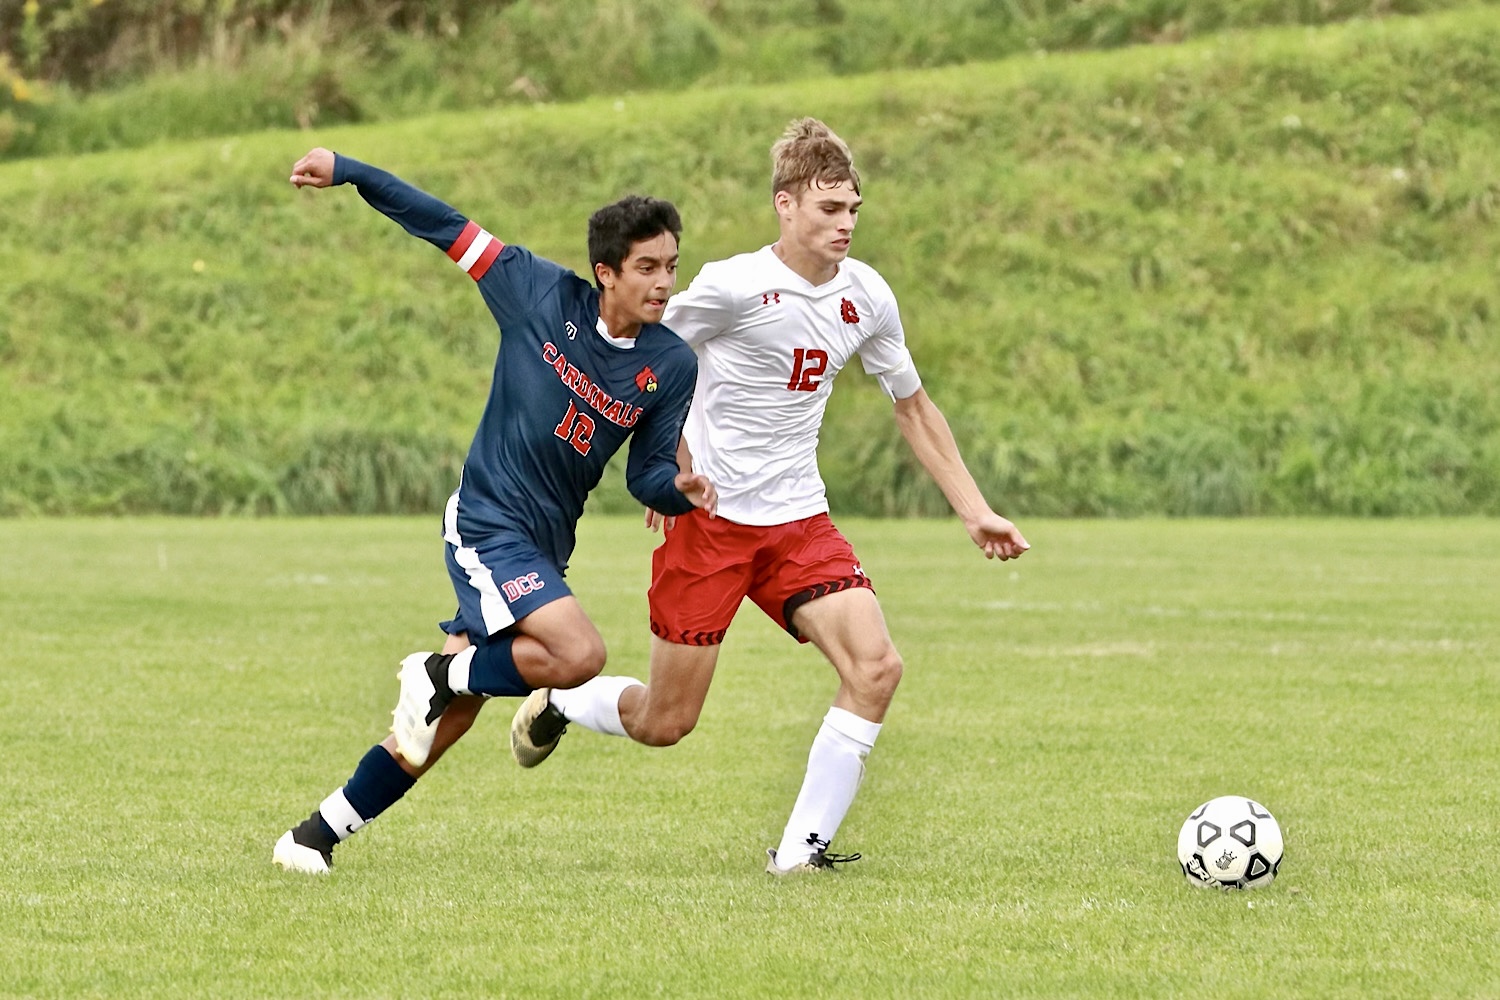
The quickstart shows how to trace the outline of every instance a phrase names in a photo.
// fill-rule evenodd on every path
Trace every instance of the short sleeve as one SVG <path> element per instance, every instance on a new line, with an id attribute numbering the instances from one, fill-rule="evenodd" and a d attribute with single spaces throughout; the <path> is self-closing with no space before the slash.
<path id="1" fill-rule="evenodd" d="M 860 345 L 858 351 L 865 373 L 876 376 L 887 396 L 894 400 L 909 398 L 921 388 L 921 380 L 904 338 L 904 331 L 894 296 L 888 293 L 881 298 L 875 314 L 877 321 L 874 334 Z"/>
<path id="2" fill-rule="evenodd" d="M 688 344 L 694 347 L 730 329 L 734 322 L 734 299 L 726 283 L 720 280 L 724 268 L 710 263 L 704 267 L 687 288 L 669 299 L 662 322 Z"/>

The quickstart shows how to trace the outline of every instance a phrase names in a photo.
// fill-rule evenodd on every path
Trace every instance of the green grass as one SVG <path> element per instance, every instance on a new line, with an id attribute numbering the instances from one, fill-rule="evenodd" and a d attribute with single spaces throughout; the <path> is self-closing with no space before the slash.
<path id="1" fill-rule="evenodd" d="M 985 563 L 951 522 L 845 522 L 875 581 L 908 671 L 838 845 L 867 859 L 829 877 L 774 883 L 758 870 L 799 784 L 808 744 L 833 691 L 832 671 L 748 610 L 732 630 L 699 731 L 662 752 L 577 732 L 539 772 L 517 771 L 504 748 L 511 703 L 500 703 L 408 798 L 342 848 L 330 879 L 290 878 L 269 865 L 272 841 L 340 783 L 385 728 L 398 658 L 437 639 L 434 622 L 452 609 L 433 520 L 0 520 L 0 634 L 5 635 L 0 738 L 8 770 L 0 826 L 0 996 L 238 996 L 1493 997 L 1500 993 L 1500 876 L 1492 862 L 1500 783 L 1495 727 L 1500 701 L 1500 523 L 1492 520 L 1026 522 L 1035 551 L 1016 564 Z M 1277 813 L 1289 845 L 1279 881 L 1248 895 L 1194 891 L 1175 872 L 1175 832 L 1190 808 L 1218 793 L 1251 794 Z M 612 670 L 639 671 L 647 646 L 644 595 L 651 538 L 632 518 L 586 517 L 570 578 L 610 644 Z"/>
<path id="2" fill-rule="evenodd" d="M 474 291 L 437 251 L 407 237 L 348 190 L 294 193 L 284 178 L 297 155 L 320 143 L 390 168 L 442 196 L 504 237 L 584 272 L 583 223 L 592 209 L 632 189 L 674 199 L 684 211 L 684 284 L 701 264 L 775 239 L 765 193 L 768 144 L 794 113 L 822 115 L 855 145 L 867 196 L 855 250 L 891 280 L 923 379 L 951 420 L 981 485 L 1009 509 L 1034 515 L 1500 514 L 1500 298 L 1496 291 L 1500 197 L 1500 6 L 1431 17 L 1219 36 L 1186 44 L 844 78 L 839 82 L 747 87 L 436 116 L 390 125 L 251 135 L 123 153 L 0 166 L 0 513 L 423 513 L 442 503 L 477 417 L 494 353 L 494 326 Z M 914 467 L 874 381 L 852 373 L 832 398 L 823 455 L 835 509 L 877 515 L 945 510 Z M 621 513 L 634 505 L 615 488 L 600 506 Z"/>

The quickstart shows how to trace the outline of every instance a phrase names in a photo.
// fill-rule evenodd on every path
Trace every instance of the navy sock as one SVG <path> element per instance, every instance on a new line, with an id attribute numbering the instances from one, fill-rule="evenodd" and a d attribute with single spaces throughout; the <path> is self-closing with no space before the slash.
<path id="1" fill-rule="evenodd" d="M 395 803 L 412 787 L 416 779 L 405 772 L 385 748 L 377 744 L 364 755 L 346 785 L 329 795 L 309 817 L 291 831 L 295 843 L 320 851 L 328 865 L 332 865 L 332 850 L 341 840 L 346 839 Z"/>
<path id="2" fill-rule="evenodd" d="M 343 790 L 345 798 L 365 822 L 372 820 L 398 801 L 414 784 L 416 779 L 407 773 L 384 747 L 378 744 L 365 754 Z"/>
<path id="3" fill-rule="evenodd" d="M 490 696 L 524 696 L 535 690 L 519 674 L 513 656 L 514 635 L 501 635 L 477 646 L 469 668 L 468 690 L 475 694 Z"/>
<path id="4" fill-rule="evenodd" d="M 329 864 L 333 865 L 333 849 L 341 840 L 347 840 L 373 819 L 391 807 L 418 781 L 406 773 L 385 748 L 376 743 L 362 758 L 348 784 L 332 793 L 313 814 L 293 828 L 291 838 L 303 846 L 317 850 Z"/>

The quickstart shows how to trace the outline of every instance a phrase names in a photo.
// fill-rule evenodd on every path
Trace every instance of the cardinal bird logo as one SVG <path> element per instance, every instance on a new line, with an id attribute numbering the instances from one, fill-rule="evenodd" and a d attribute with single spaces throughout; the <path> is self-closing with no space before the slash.
<path id="1" fill-rule="evenodd" d="M 841 300 L 841 317 L 844 323 L 849 324 L 858 324 L 860 320 L 855 304 L 846 297 Z"/>
<path id="2" fill-rule="evenodd" d="M 655 375 L 649 366 L 645 366 L 635 377 L 635 383 L 640 391 L 648 393 L 656 392 L 659 384 Z"/>

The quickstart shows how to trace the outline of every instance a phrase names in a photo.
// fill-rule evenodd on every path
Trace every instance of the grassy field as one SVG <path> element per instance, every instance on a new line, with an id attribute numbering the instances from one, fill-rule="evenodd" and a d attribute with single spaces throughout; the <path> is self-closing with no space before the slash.
<path id="1" fill-rule="evenodd" d="M 502 703 L 398 806 L 342 848 L 330 879 L 291 878 L 270 866 L 272 841 L 341 782 L 385 726 L 399 657 L 433 642 L 451 603 L 433 518 L 305 520 L 0 520 L 1 747 L 8 765 L 0 824 L 0 996 L 992 997 L 1499 997 L 1500 875 L 1493 862 L 1500 803 L 1496 726 L 1500 699 L 1500 521 L 1313 520 L 1026 522 L 1035 550 L 1017 564 L 985 563 L 951 522 L 846 522 L 882 597 L 908 671 L 860 796 L 834 847 L 866 858 L 827 877 L 775 883 L 759 871 L 799 784 L 808 744 L 832 693 L 832 672 L 749 612 L 734 627 L 701 727 L 680 747 L 659 752 L 579 732 L 538 772 L 516 770 L 503 745 L 512 703 Z M 1289 842 L 1281 877 L 1267 890 L 1239 895 L 1192 890 L 1175 870 L 1174 835 L 1189 809 L 1217 793 L 1251 794 L 1276 812 Z M 646 649 L 644 591 L 651 538 L 631 519 L 586 517 L 571 579 L 611 644 L 612 670 L 638 670 Z"/>

